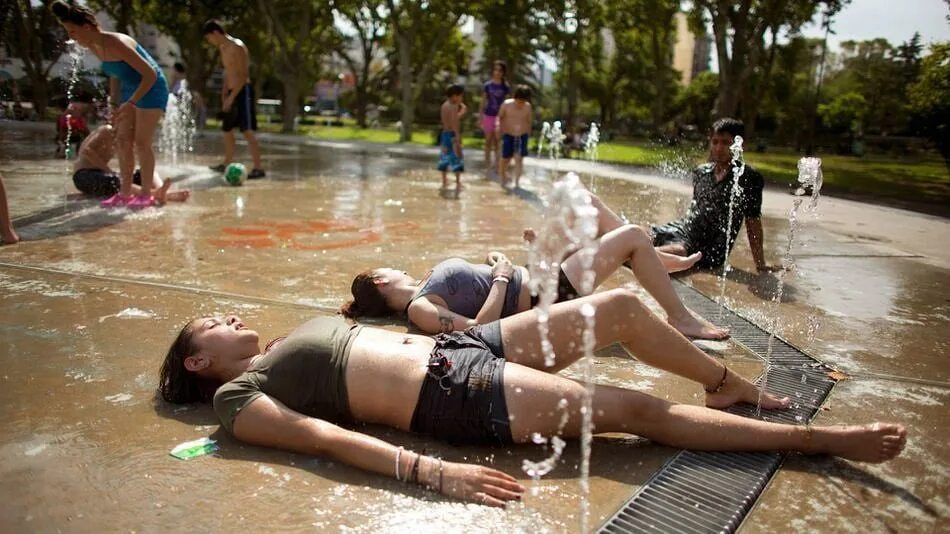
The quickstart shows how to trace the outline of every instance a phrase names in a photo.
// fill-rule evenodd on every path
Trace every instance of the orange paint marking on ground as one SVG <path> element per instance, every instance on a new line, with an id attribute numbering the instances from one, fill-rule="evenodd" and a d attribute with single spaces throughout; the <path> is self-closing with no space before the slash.
<path id="1" fill-rule="evenodd" d="M 256 237 L 258 238 L 240 239 L 209 239 L 209 241 L 212 245 L 220 247 L 235 248 L 274 248 L 277 244 L 275 240 L 269 237 Z"/>
<path id="2" fill-rule="evenodd" d="M 312 221 L 294 222 L 265 221 L 257 225 L 246 227 L 227 227 L 222 229 L 222 233 L 244 237 L 248 239 L 208 239 L 211 244 L 218 247 L 241 248 L 275 248 L 280 243 L 287 243 L 288 247 L 297 250 L 333 250 L 380 242 L 384 233 L 416 229 L 420 226 L 414 222 L 406 222 L 377 225 L 370 227 L 361 227 L 356 222 L 348 220 L 310 220 Z M 343 232 L 352 232 L 362 234 L 359 238 L 311 244 L 297 242 L 299 235 L 309 236 Z"/>
<path id="3" fill-rule="evenodd" d="M 222 228 L 222 232 L 226 234 L 240 236 L 268 236 L 272 231 L 266 228 L 242 227 L 226 227 Z"/>
<path id="4" fill-rule="evenodd" d="M 300 243 L 294 240 L 290 247 L 298 250 L 319 251 L 345 248 L 349 248 L 362 245 L 379 242 L 382 238 L 380 234 L 375 232 L 370 232 L 360 238 L 349 240 L 321 243 L 310 245 Z"/>

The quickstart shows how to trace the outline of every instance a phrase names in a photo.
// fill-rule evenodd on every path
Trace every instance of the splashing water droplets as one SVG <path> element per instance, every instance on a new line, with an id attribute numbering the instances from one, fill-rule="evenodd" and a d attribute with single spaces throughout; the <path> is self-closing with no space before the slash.
<path id="1" fill-rule="evenodd" d="M 745 164 L 743 154 L 743 137 L 736 135 L 732 144 L 729 149 L 732 156 L 731 162 L 732 170 L 732 184 L 730 192 L 728 214 L 726 225 L 725 241 L 723 245 L 724 262 L 720 280 L 719 319 L 722 319 L 725 306 L 725 296 L 726 278 L 731 269 L 729 261 L 729 248 L 732 231 L 733 216 L 736 202 L 742 195 L 742 190 L 740 184 L 740 178 L 745 172 Z"/>
<path id="2" fill-rule="evenodd" d="M 170 155 L 171 159 L 170 164 L 177 167 L 179 156 L 193 152 L 194 148 L 193 144 L 196 131 L 196 125 L 191 92 L 188 90 L 187 81 L 182 79 L 180 90 L 177 95 L 171 95 L 168 101 L 166 112 L 163 118 L 159 138 L 159 150 L 164 154 Z"/>
<path id="3" fill-rule="evenodd" d="M 70 167 L 69 161 L 73 155 L 72 146 L 72 117 L 71 112 L 74 108 L 71 107 L 72 100 L 77 83 L 84 53 L 83 49 L 74 40 L 70 39 L 65 42 L 68 50 L 70 70 L 69 79 L 66 92 L 66 108 L 65 112 L 66 124 L 66 136 L 64 142 L 64 158 L 66 162 L 65 176 L 63 185 L 64 199 L 63 207 L 65 211 L 67 206 L 70 178 L 72 174 Z"/>
<path id="4" fill-rule="evenodd" d="M 546 366 L 551 367 L 556 364 L 556 354 L 549 338 L 551 305 L 556 301 L 561 259 L 576 253 L 583 271 L 578 289 L 581 294 L 591 294 L 594 288 L 595 276 L 592 265 L 597 250 L 598 214 L 592 203 L 590 194 L 582 185 L 579 177 L 572 172 L 554 184 L 544 203 L 543 221 L 529 252 L 530 291 L 539 298 L 536 309 L 542 350 Z M 596 309 L 587 302 L 580 311 L 585 323 L 582 338 L 584 353 L 581 363 L 586 388 L 580 411 L 582 415 L 581 460 L 581 530 L 586 531 L 589 508 L 589 466 L 592 425 L 592 372 L 593 350 L 596 344 L 594 333 Z M 529 467 L 538 472 L 536 465 L 526 462 L 526 473 Z M 557 450 L 558 437 L 552 439 L 552 446 Z M 554 131 L 559 134 L 561 125 L 555 122 Z M 562 401 L 559 407 L 566 408 L 566 401 Z"/>
<path id="5" fill-rule="evenodd" d="M 789 213 L 789 229 L 788 238 L 782 262 L 783 269 L 779 272 L 777 288 L 771 302 L 772 308 L 772 320 L 769 326 L 770 335 L 768 341 L 766 355 L 766 363 L 757 404 L 756 417 L 761 415 L 761 400 L 767 389 L 768 375 L 771 368 L 771 356 L 779 320 L 778 307 L 783 297 L 786 274 L 794 267 L 794 263 L 791 252 L 800 223 L 799 216 L 799 210 L 806 194 L 810 194 L 811 200 L 805 211 L 813 214 L 817 207 L 823 180 L 821 166 L 821 160 L 817 158 L 801 158 L 798 164 L 799 175 L 798 180 L 800 186 L 794 193 L 796 197 Z M 809 331 L 811 331 L 811 323 L 809 319 Z"/>

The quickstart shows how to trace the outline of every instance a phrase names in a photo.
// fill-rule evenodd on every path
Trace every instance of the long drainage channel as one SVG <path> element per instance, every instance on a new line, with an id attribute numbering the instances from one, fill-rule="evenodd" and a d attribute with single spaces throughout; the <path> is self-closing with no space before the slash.
<path id="1" fill-rule="evenodd" d="M 656 532 L 661 533 L 678 532 L 687 533 L 733 532 L 738 528 L 786 457 L 786 453 L 730 453 L 681 450 L 662 467 L 611 517 L 599 528 L 600 533 Z M 773 342 L 771 362 L 767 383 L 768 391 L 793 399 L 792 408 L 762 414 L 763 420 L 792 424 L 810 422 L 836 383 L 828 374 L 832 369 L 776 336 Z M 718 323 L 730 327 L 732 339 L 764 360 L 770 333 L 727 308 Z M 685 305 L 703 317 L 712 317 L 718 314 L 720 306 L 697 290 L 677 280 L 674 286 Z M 755 406 L 742 404 L 728 408 L 729 413 L 755 418 Z"/>

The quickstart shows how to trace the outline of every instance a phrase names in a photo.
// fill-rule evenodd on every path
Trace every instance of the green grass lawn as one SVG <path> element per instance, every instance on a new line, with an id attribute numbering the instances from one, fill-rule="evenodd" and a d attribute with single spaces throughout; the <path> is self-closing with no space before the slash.
<path id="1" fill-rule="evenodd" d="M 950 206 L 950 173 L 941 158 L 935 154 L 900 159 L 891 157 L 871 155 L 859 158 L 847 156 L 821 155 L 825 187 L 828 191 L 868 197 L 887 202 L 900 202 L 921 203 L 939 206 Z M 646 167 L 656 167 L 671 161 L 675 167 L 686 167 L 703 162 L 706 151 L 698 148 L 674 148 L 653 146 L 640 143 L 619 141 L 601 143 L 599 147 L 599 161 Z M 322 139 L 361 141 L 381 143 L 398 143 L 399 134 L 394 128 L 360 129 L 347 120 L 344 126 L 300 125 L 299 134 Z M 785 186 L 796 181 L 798 154 L 780 150 L 772 152 L 751 152 L 746 155 L 748 162 L 761 172 L 768 182 Z M 412 136 L 412 143 L 431 146 L 434 140 L 431 126 L 418 126 Z M 482 150 L 483 139 L 466 134 L 463 138 L 463 146 L 470 150 Z M 280 132 L 280 123 L 267 123 L 265 117 L 258 117 L 261 131 Z M 209 127 L 214 127 L 215 121 L 209 121 Z"/>

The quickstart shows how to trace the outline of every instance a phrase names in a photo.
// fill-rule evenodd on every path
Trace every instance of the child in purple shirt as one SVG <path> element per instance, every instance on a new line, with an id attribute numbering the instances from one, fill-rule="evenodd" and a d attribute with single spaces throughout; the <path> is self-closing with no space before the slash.
<path id="1" fill-rule="evenodd" d="M 499 138 L 497 131 L 497 119 L 500 107 L 510 93 L 510 88 L 506 80 L 507 66 L 502 60 L 493 62 L 492 78 L 482 86 L 484 94 L 479 113 L 481 127 L 485 135 L 484 152 L 485 163 L 488 169 L 495 169 L 497 165 L 498 148 Z M 491 152 L 495 152 L 495 160 L 492 161 Z"/>

